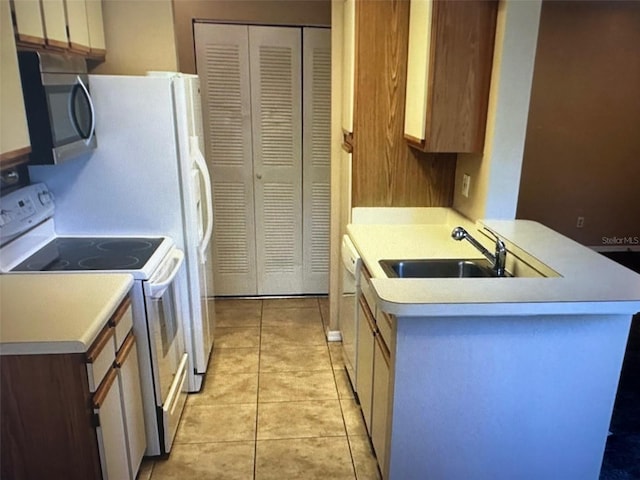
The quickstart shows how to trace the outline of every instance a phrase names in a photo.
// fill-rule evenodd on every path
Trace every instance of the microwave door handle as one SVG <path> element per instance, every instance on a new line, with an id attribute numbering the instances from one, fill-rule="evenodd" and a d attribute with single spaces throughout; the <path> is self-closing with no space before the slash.
<path id="1" fill-rule="evenodd" d="M 147 282 L 145 282 L 145 291 L 147 295 L 153 298 L 161 298 L 168 287 L 174 280 L 184 260 L 184 255 L 182 251 L 176 249 L 171 254 L 171 258 L 167 261 L 174 262 L 173 269 L 161 279 L 152 278 Z"/>
<path id="2" fill-rule="evenodd" d="M 76 131 L 79 135 L 85 139 L 85 144 L 89 145 L 91 142 L 95 133 L 95 109 L 91 97 L 87 88 L 81 78 L 77 75 L 76 80 L 76 85 L 74 86 L 74 90 L 80 88 L 88 104 L 91 116 L 91 124 L 89 134 L 85 137 L 78 124 L 73 107 L 74 93 L 70 96 L 68 108 L 69 108 L 69 116 Z"/>
<path id="3" fill-rule="evenodd" d="M 213 229 L 212 192 L 211 181 L 206 162 L 199 147 L 199 137 L 195 136 L 190 137 L 191 150 L 195 163 L 204 182 L 205 190 L 205 198 L 207 215 L 205 232 L 199 246 L 199 250 L 202 263 L 204 263 L 206 258 L 206 250 L 210 241 Z"/>

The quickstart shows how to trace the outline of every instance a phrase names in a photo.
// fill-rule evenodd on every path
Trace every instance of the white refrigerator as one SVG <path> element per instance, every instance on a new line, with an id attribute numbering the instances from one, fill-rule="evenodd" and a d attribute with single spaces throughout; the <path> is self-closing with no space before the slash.
<path id="1" fill-rule="evenodd" d="M 66 164 L 53 167 L 34 167 L 29 170 L 33 180 L 45 182 L 56 197 L 55 223 L 57 234 L 152 235 L 166 235 L 172 237 L 178 247 L 184 251 L 187 270 L 187 284 L 182 296 L 185 342 L 190 360 L 188 386 L 190 392 L 200 391 L 213 343 L 215 320 L 212 298 L 207 302 L 207 292 L 213 292 L 208 249 L 213 227 L 211 183 L 203 155 L 202 117 L 198 76 L 166 72 L 151 72 L 146 76 L 119 76 L 91 75 L 89 82 L 96 113 L 96 132 L 100 146 L 92 153 Z"/>

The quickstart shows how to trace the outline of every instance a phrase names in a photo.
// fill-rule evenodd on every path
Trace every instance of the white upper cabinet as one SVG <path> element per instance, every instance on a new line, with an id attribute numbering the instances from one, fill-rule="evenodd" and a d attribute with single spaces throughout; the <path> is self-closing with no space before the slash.
<path id="1" fill-rule="evenodd" d="M 88 25 L 90 49 L 92 56 L 99 55 L 104 55 L 106 52 L 106 47 L 104 31 L 102 5 L 102 0 L 86 0 L 87 24 Z"/>
<path id="2" fill-rule="evenodd" d="M 4 167 L 15 163 L 30 152 L 30 142 L 19 74 L 14 36 L 11 21 L 10 3 L 3 1 L 0 5 L 0 96 L 2 100 L 2 107 L 0 111 L 0 166 Z"/>
<path id="3" fill-rule="evenodd" d="M 45 34 L 44 30 L 41 4 L 39 1 L 27 0 L 14 0 L 13 3 L 16 25 L 16 36 L 18 41 L 33 45 L 45 45 Z M 6 31 L 11 31 L 11 23 L 9 23 L 9 30 Z M 1 2 L 7 4 L 8 7 L 9 2 Z M 5 26 L 3 23 L 3 31 Z"/>
<path id="4" fill-rule="evenodd" d="M 69 49 L 69 43 L 67 35 L 65 8 L 64 0 L 42 0 L 42 12 L 44 24 L 46 41 L 47 46 L 55 48 L 65 49 Z"/>
<path id="5" fill-rule="evenodd" d="M 65 0 L 66 8 L 66 14 L 68 31 L 70 46 L 71 50 L 78 53 L 85 54 L 90 53 L 90 44 L 89 29 L 87 19 L 87 6 L 85 0 Z"/>

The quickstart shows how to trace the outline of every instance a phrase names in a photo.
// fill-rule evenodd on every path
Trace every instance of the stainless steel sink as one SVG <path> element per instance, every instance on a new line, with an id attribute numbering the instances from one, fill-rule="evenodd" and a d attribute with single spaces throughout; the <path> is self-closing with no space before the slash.
<path id="1" fill-rule="evenodd" d="M 415 260 L 380 260 L 379 263 L 389 278 L 483 278 L 498 277 L 490 262 L 483 259 L 417 259 Z"/>

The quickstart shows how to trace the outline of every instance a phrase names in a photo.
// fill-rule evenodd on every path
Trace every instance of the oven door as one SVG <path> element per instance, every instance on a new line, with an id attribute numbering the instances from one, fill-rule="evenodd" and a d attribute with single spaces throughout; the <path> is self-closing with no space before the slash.
<path id="1" fill-rule="evenodd" d="M 186 399 L 186 389 L 184 385 L 187 365 L 182 328 L 182 309 L 180 291 L 180 280 L 185 278 L 184 253 L 178 249 L 173 249 L 148 281 L 144 281 L 145 304 L 148 326 L 152 345 L 153 371 L 157 406 L 162 409 L 164 440 L 165 454 L 169 451 L 177 429 L 177 423 Z"/>

